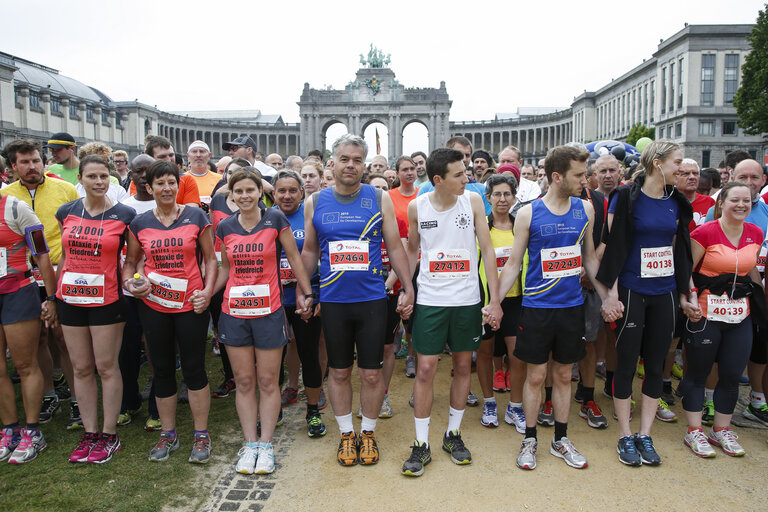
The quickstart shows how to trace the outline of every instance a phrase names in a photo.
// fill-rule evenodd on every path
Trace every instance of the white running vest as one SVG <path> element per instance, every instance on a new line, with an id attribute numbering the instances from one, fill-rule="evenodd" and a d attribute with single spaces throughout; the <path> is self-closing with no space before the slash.
<path id="1" fill-rule="evenodd" d="M 471 192 L 465 190 L 451 209 L 441 212 L 436 211 L 430 202 L 431 192 L 417 197 L 418 226 L 421 253 L 420 270 L 417 280 L 418 289 L 417 304 L 431 306 L 468 306 L 480 303 L 480 295 L 478 279 L 478 258 L 473 214 L 470 199 Z"/>

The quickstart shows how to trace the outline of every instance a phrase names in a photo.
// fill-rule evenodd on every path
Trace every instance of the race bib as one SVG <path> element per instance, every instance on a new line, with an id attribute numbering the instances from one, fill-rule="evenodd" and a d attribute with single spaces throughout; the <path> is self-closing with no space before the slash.
<path id="1" fill-rule="evenodd" d="M 711 321 L 718 321 L 733 324 L 737 324 L 745 320 L 749 313 L 747 298 L 735 299 L 728 298 L 727 295 L 718 296 L 711 294 L 707 296 L 707 319 Z"/>
<path id="2" fill-rule="evenodd" d="M 329 252 L 330 268 L 331 272 L 342 271 L 366 271 L 369 267 L 369 252 L 368 241 L 337 241 L 329 242 Z"/>
<path id="3" fill-rule="evenodd" d="M 188 280 L 168 277 L 151 271 L 147 276 L 150 282 L 151 288 L 150 293 L 147 299 L 165 307 L 173 309 L 180 309 L 184 306 L 187 290 Z"/>
<path id="4" fill-rule="evenodd" d="M 510 255 L 511 254 L 512 246 L 506 246 L 504 247 L 499 247 L 495 248 L 496 263 L 497 269 L 500 274 Z"/>
<path id="5" fill-rule="evenodd" d="M 32 267 L 31 271 L 32 275 L 36 282 L 38 286 L 39 287 L 44 288 L 45 284 L 40 269 L 37 267 Z M 55 275 L 55 273 L 57 268 L 54 264 L 53 269 Z"/>
<path id="6" fill-rule="evenodd" d="M 62 278 L 61 293 L 63 301 L 69 304 L 104 304 L 104 274 L 86 274 L 70 272 L 65 272 Z"/>
<path id="7" fill-rule="evenodd" d="M 229 295 L 229 304 L 230 314 L 237 316 L 247 316 L 251 317 L 264 316 L 270 314 L 271 310 L 270 303 L 270 289 L 268 284 L 261 285 L 241 286 L 234 286 L 230 288 Z"/>
<path id="8" fill-rule="evenodd" d="M 556 248 L 545 248 L 540 251 L 542 267 L 542 275 L 543 279 L 555 279 L 565 277 L 580 275 L 582 265 L 581 250 L 581 244 L 576 245 Z"/>
<path id="9" fill-rule="evenodd" d="M 674 275 L 673 252 L 672 246 L 648 248 L 641 248 L 641 278 L 667 277 Z"/>
<path id="10" fill-rule="evenodd" d="M 280 278 L 282 284 L 292 283 L 296 282 L 295 274 L 288 261 L 287 258 L 281 258 L 280 263 Z"/>
<path id="11" fill-rule="evenodd" d="M 764 244 L 760 250 L 757 260 L 756 264 L 758 272 L 763 273 L 765 272 L 766 256 L 768 253 L 768 249 Z"/>
<path id="12" fill-rule="evenodd" d="M 470 254 L 468 249 L 453 249 L 442 251 L 429 251 L 428 258 L 429 277 L 432 279 L 465 279 L 470 277 Z"/>
<path id="13" fill-rule="evenodd" d="M 0 278 L 7 276 L 7 249 L 3 246 L 0 250 Z"/>

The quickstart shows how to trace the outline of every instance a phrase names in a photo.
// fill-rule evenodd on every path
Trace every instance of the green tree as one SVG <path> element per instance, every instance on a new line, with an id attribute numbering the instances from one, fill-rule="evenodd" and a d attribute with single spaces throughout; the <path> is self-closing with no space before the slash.
<path id="1" fill-rule="evenodd" d="M 651 139 L 655 139 L 655 129 L 647 127 L 639 123 L 633 126 L 629 131 L 625 142 L 629 144 L 634 146 L 639 138 L 647 137 Z"/>
<path id="2" fill-rule="evenodd" d="M 768 59 L 768 3 L 765 10 L 759 11 L 757 20 L 748 39 L 751 45 L 751 51 L 746 58 L 742 70 L 741 84 L 735 95 L 734 102 L 739 118 L 738 124 L 742 127 L 745 133 L 755 135 L 768 132 L 768 67 L 766 63 Z"/>

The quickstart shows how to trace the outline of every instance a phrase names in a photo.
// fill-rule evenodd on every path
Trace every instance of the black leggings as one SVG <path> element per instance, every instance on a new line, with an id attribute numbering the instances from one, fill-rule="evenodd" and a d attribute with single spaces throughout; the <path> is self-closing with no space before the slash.
<path id="1" fill-rule="evenodd" d="M 323 378 L 319 361 L 319 339 L 321 331 L 321 321 L 319 317 L 312 316 L 306 323 L 299 315 L 295 314 L 296 306 L 291 306 L 285 305 L 286 316 L 293 330 L 297 350 L 301 363 L 303 381 L 306 388 L 320 388 L 322 385 Z"/>
<path id="2" fill-rule="evenodd" d="M 685 342 L 687 362 L 686 372 L 681 383 L 683 394 L 683 407 L 686 411 L 693 412 L 701 411 L 703 406 L 705 384 L 714 362 L 718 362 L 718 381 L 714 393 L 714 409 L 721 414 L 732 414 L 738 399 L 740 378 L 749 359 L 753 336 L 752 322 L 750 317 L 738 324 L 730 324 L 722 322 L 711 322 L 704 319 L 688 325 L 689 330 L 695 332 L 686 332 Z"/>
<path id="3" fill-rule="evenodd" d="M 198 315 L 192 311 L 176 313 L 161 313 L 149 307 L 142 301 L 139 305 L 139 314 L 149 349 L 154 375 L 155 391 L 158 398 L 172 397 L 176 392 L 175 345 L 178 344 L 183 380 L 191 391 L 203 389 L 208 383 L 205 367 L 206 340 L 209 318 L 207 312 Z"/>
<path id="4" fill-rule="evenodd" d="M 655 399 L 660 397 L 662 390 L 662 376 L 665 361 L 673 336 L 678 308 L 677 291 L 659 295 L 644 295 L 618 286 L 619 299 L 625 306 L 624 315 L 614 329 L 616 336 L 617 363 L 613 381 L 613 396 L 619 399 L 628 399 L 631 395 L 634 375 L 639 355 L 643 357 L 645 373 L 642 385 L 642 394 Z"/>
<path id="5" fill-rule="evenodd" d="M 214 328 L 218 334 L 218 324 L 222 309 L 224 290 L 224 288 L 211 297 L 209 309 Z M 228 356 L 225 343 L 219 343 L 220 357 L 223 369 L 225 380 L 235 379 Z"/>

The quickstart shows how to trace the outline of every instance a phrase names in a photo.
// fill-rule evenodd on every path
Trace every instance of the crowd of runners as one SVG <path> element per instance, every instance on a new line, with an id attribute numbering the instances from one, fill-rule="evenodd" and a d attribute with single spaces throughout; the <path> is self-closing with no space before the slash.
<path id="1" fill-rule="evenodd" d="M 606 381 L 602 393 L 613 400 L 618 460 L 629 466 L 662 464 L 651 436 L 654 421 L 678 421 L 669 406 L 681 399 L 687 425 L 679 436 L 696 456 L 745 455 L 731 424 L 741 383 L 751 386 L 745 417 L 767 425 L 768 331 L 764 279 L 768 226 L 764 168 L 745 152 L 730 152 L 720 169 L 702 169 L 671 140 L 653 141 L 643 149 L 639 165 L 628 169 L 611 154 L 594 155 L 576 143 L 551 148 L 534 169 L 513 145 L 494 155 L 458 135 L 436 150 L 399 156 L 392 167 L 381 155 L 370 160 L 365 140 L 349 133 L 334 141 L 329 156 L 314 150 L 306 157 L 261 154 L 251 137 L 241 136 L 222 145 L 228 155 L 213 163 L 211 149 L 203 140 L 190 143 L 184 159 L 163 136 L 147 136 L 145 151 L 134 158 L 96 142 L 79 147 L 70 133 L 56 133 L 45 144 L 20 138 L 5 146 L 0 163 L 0 346 L 14 366 L 0 357 L 0 460 L 19 465 L 34 460 L 47 445 L 41 427 L 69 400 L 68 429 L 82 431 L 69 459 L 70 463 L 106 463 L 122 448 L 117 428 L 130 423 L 147 401 L 146 430 L 160 432 L 148 460 L 165 462 L 185 437 L 191 439 L 190 463 L 207 463 L 212 452 L 208 421 L 211 399 L 233 394 L 244 439 L 234 469 L 241 474 L 270 473 L 275 469 L 273 433 L 283 422 L 281 407 L 297 401 L 300 375 L 305 390 L 307 436 L 320 439 L 327 434 L 321 411 L 330 402 L 340 436 L 335 460 L 343 466 L 376 464 L 380 455 L 375 433 L 378 419 L 394 416 L 389 393 L 396 357 L 405 357 L 405 374 L 413 380 L 414 440 L 401 468 L 404 475 L 421 476 L 432 458 L 429 430 L 438 360 L 449 353 L 452 379 L 447 424 L 439 427 L 439 443 L 454 464 L 471 464 L 472 455 L 460 432 L 465 408 L 482 404 L 481 425 L 492 429 L 500 425 L 496 393 L 509 393 L 503 420 L 522 438 L 516 466 L 529 470 L 536 468 L 539 427 L 553 427 L 548 451 L 575 469 L 589 465 L 567 434 L 572 399 L 590 428 L 605 429 L 609 422 L 595 400 L 596 376 Z M 210 333 L 224 373 L 223 383 L 212 391 L 205 371 Z M 178 403 L 189 403 L 195 432 L 176 432 L 176 410 Z M 139 367 L 148 360 L 152 374 L 144 395 L 139 391 Z M 353 403 L 353 367 L 360 375 L 359 404 Z M 635 373 L 643 376 L 640 395 L 632 396 Z M 471 391 L 473 367 L 477 373 L 480 397 Z M 21 404 L 17 403 L 14 382 L 20 382 Z"/>

